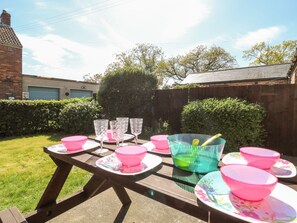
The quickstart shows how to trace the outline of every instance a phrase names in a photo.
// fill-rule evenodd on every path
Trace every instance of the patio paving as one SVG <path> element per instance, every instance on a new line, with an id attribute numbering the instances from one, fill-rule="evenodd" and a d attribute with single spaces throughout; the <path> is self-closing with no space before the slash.
<path id="1" fill-rule="evenodd" d="M 129 190 L 127 190 L 132 202 L 128 210 L 124 208 L 121 211 L 121 204 L 112 188 L 95 197 L 53 219 L 48 222 L 55 223 L 65 223 L 69 222 L 73 223 L 77 222 L 82 223 L 94 223 L 100 222 L 104 223 L 115 222 L 138 223 L 146 223 L 152 222 L 156 223 L 160 222 L 181 223 L 200 223 L 204 222 L 172 208 Z"/>

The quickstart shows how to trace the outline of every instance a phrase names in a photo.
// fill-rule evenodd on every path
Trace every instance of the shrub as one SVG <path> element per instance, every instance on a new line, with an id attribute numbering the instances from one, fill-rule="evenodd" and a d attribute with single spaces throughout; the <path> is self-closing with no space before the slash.
<path id="1" fill-rule="evenodd" d="M 137 117 L 141 117 L 146 118 L 143 122 L 147 122 L 151 114 L 153 94 L 153 90 L 157 88 L 157 81 L 156 77 L 150 74 L 145 74 L 145 72 L 139 69 L 135 68 L 120 68 L 110 73 L 103 77 L 98 94 L 99 103 L 102 107 L 104 112 L 109 119 L 113 119 L 118 116 Z"/>
<path id="2" fill-rule="evenodd" d="M 100 108 L 95 102 L 83 101 L 82 102 L 67 104 L 62 110 L 60 114 L 60 123 L 64 132 L 71 133 L 82 133 L 84 134 L 89 133 L 94 131 L 93 122 L 93 120 L 99 118 L 100 114 Z"/>
<path id="3" fill-rule="evenodd" d="M 264 129 L 262 123 L 265 112 L 263 107 L 257 104 L 249 103 L 243 100 L 229 98 L 218 100 L 220 99 L 211 98 L 200 101 L 194 101 L 183 107 L 182 118 L 182 131 L 190 133 L 214 134 L 221 133 L 226 141 L 225 151 L 238 151 L 238 147 L 251 145 L 256 146 L 262 146 L 264 139 Z"/>
<path id="4" fill-rule="evenodd" d="M 154 127 L 150 127 L 146 126 L 144 127 L 142 132 L 141 137 L 144 139 L 150 140 L 150 137 L 153 135 L 162 134 L 166 134 L 170 135 L 172 132 L 171 128 L 168 121 L 164 121 L 161 119 L 160 119 L 155 123 Z"/>
<path id="5" fill-rule="evenodd" d="M 19 100 L 0 100 L 0 136 L 20 135 L 29 134 L 40 132 L 45 132 L 60 129 L 58 116 L 61 110 L 65 105 L 69 103 L 68 101 L 59 101 L 35 100 L 31 101 Z"/>
<path id="6" fill-rule="evenodd" d="M 0 100 L 0 137 L 15 135 L 23 135 L 41 132 L 58 131 L 62 128 L 59 123 L 59 116 L 62 109 L 68 104 L 73 103 L 77 103 L 85 101 L 91 101 L 93 98 L 72 98 L 74 99 L 60 100 L 62 101 L 52 100 Z"/>

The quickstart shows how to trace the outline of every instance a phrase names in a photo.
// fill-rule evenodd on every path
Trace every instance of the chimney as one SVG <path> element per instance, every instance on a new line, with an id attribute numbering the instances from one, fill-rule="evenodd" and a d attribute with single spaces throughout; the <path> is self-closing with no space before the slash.
<path id="1" fill-rule="evenodd" d="M 11 25 L 11 15 L 9 13 L 8 14 L 6 10 L 3 10 L 3 11 L 0 18 L 1 18 L 1 24 L 3 24 L 9 26 Z"/>

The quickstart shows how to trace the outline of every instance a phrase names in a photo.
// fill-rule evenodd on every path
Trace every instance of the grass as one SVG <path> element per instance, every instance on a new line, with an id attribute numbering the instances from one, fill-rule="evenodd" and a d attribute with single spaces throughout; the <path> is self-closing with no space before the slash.
<path id="1" fill-rule="evenodd" d="M 54 171 L 56 166 L 49 156 L 43 152 L 43 146 L 58 144 L 63 135 L 59 134 L 45 134 L 43 135 L 36 135 L 13 138 L 12 137 L 1 139 L 0 144 L 0 210 L 2 210 L 16 205 L 22 213 L 28 213 L 34 210 Z M 74 167 L 71 172 L 60 194 L 58 200 L 81 189 L 84 184 L 89 180 L 91 175 L 85 171 Z"/>

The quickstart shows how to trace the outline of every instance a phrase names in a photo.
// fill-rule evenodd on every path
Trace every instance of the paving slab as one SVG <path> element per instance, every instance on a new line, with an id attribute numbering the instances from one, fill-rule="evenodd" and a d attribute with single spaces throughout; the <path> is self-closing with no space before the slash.
<path id="1" fill-rule="evenodd" d="M 156 223 L 160 222 L 164 223 L 168 222 L 173 223 L 200 223 L 205 222 L 184 213 L 141 195 L 132 191 L 128 190 L 127 191 L 132 201 L 131 205 L 129 207 L 123 208 L 112 187 L 104 192 L 66 212 L 49 221 L 51 223 L 69 223 L 67 222 L 76 223 L 106 223 L 113 222 L 136 223 L 148 223 L 152 222 Z"/>

